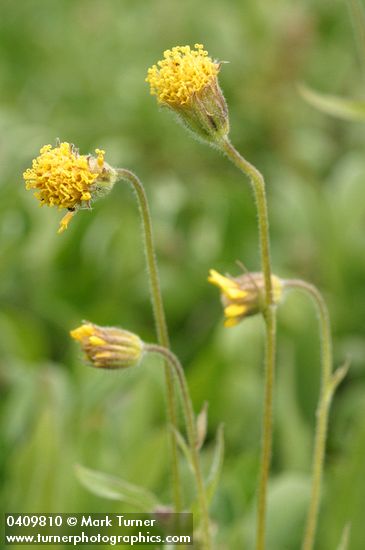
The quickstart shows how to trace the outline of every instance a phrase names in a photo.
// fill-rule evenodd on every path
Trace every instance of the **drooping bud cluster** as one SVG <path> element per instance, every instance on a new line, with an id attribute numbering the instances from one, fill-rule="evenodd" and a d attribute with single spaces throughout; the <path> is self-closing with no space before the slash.
<path id="1" fill-rule="evenodd" d="M 264 304 L 264 293 L 265 285 L 264 278 L 262 273 L 247 273 L 235 278 L 228 275 L 224 276 L 211 268 L 208 281 L 216 286 L 220 289 L 222 301 L 224 309 L 225 320 L 224 325 L 227 327 L 235 326 L 246 317 L 256 314 L 263 310 Z M 272 275 L 272 283 L 273 299 L 275 304 L 279 303 L 283 292 L 283 282 L 277 277 Z"/>
<path id="2" fill-rule="evenodd" d="M 138 365 L 143 355 L 144 350 L 142 341 L 138 336 L 128 331 L 119 328 L 111 327 L 102 327 L 89 322 L 84 322 L 81 326 L 71 331 L 70 334 L 73 339 L 79 342 L 86 356 L 94 367 L 108 369 L 116 369 L 132 367 Z"/>

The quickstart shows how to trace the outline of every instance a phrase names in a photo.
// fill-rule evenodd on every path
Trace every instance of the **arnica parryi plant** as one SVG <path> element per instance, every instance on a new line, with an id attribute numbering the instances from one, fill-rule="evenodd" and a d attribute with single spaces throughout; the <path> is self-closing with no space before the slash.
<path id="1" fill-rule="evenodd" d="M 265 325 L 266 352 L 265 361 L 265 378 L 262 449 L 258 491 L 257 520 L 257 550 L 263 550 L 265 544 L 266 528 L 266 508 L 268 480 L 271 461 L 273 401 L 276 353 L 276 316 L 272 282 L 272 273 L 270 251 L 269 222 L 264 178 L 261 173 L 236 150 L 228 138 L 229 130 L 228 109 L 216 76 L 211 76 L 210 81 L 198 91 L 190 90 L 188 111 L 179 100 L 179 96 L 174 95 L 175 103 L 168 103 L 164 98 L 169 96 L 169 91 L 176 89 L 185 89 L 190 79 L 188 74 L 185 79 L 174 67 L 174 60 L 170 52 L 179 52 L 179 65 L 190 64 L 191 58 L 190 47 L 175 47 L 164 53 L 164 59 L 150 69 L 146 80 L 150 85 L 151 95 L 157 95 L 159 103 L 167 106 L 174 110 L 195 135 L 217 148 L 225 154 L 249 180 L 256 201 L 259 229 L 261 270 L 264 280 L 264 298 L 262 306 L 262 313 Z M 204 66 L 192 63 L 195 72 L 199 74 L 202 81 L 206 83 Z M 161 78 L 158 67 L 166 67 L 168 78 Z M 202 46 L 198 51 L 204 51 L 204 57 L 208 56 Z M 209 101 L 203 101 L 207 93 Z M 190 123 L 194 112 L 194 124 Z M 214 106 L 220 106 L 215 112 Z"/>
<path id="2" fill-rule="evenodd" d="M 32 167 L 27 169 L 23 175 L 28 190 L 35 190 L 34 196 L 40 201 L 41 206 L 56 206 L 60 209 L 68 209 L 67 213 L 60 221 L 59 234 L 66 230 L 70 221 L 78 209 L 90 207 L 92 200 L 110 191 L 116 179 L 115 171 L 104 161 L 104 151 L 99 149 L 95 150 L 96 157 L 89 155 L 80 155 L 78 149 L 72 144 L 63 141 L 53 148 L 52 145 L 46 145 L 41 148 L 39 156 L 33 160 Z"/>
<path id="3" fill-rule="evenodd" d="M 272 274 L 268 216 L 265 185 L 263 175 L 237 151 L 229 140 L 228 109 L 218 82 L 221 63 L 213 60 L 201 44 L 196 44 L 193 49 L 188 46 L 177 46 L 164 52 L 164 58 L 148 70 L 147 81 L 159 104 L 172 110 L 192 133 L 201 140 L 214 146 L 224 153 L 248 179 L 254 194 L 258 217 L 261 269 L 238 277 L 224 276 L 212 269 L 207 280 L 220 289 L 224 310 L 226 328 L 235 326 L 249 316 L 261 313 L 265 330 L 265 369 L 261 459 L 257 495 L 256 550 L 263 550 L 266 546 L 266 525 L 267 489 L 271 462 L 274 388 L 276 353 L 276 308 L 280 305 L 284 290 L 295 289 L 304 291 L 315 303 L 318 313 L 322 347 L 321 368 L 321 384 L 313 458 L 312 490 L 302 549 L 313 550 L 317 524 L 330 403 L 336 388 L 346 374 L 346 366 L 332 373 L 332 353 L 330 323 L 326 305 L 319 291 L 312 285 L 298 279 L 284 280 Z M 61 221 L 59 232 L 63 232 L 77 210 L 90 207 L 91 201 L 110 191 L 116 181 L 124 180 L 130 183 L 135 191 L 140 208 L 152 305 L 158 344 L 147 344 L 136 335 L 121 328 L 100 326 L 90 322 L 85 322 L 70 332 L 72 338 L 79 343 L 89 363 L 97 369 L 119 370 L 137 366 L 146 354 L 159 354 L 164 360 L 167 395 L 167 413 L 170 435 L 173 510 L 179 512 L 185 507 L 178 449 L 182 450 L 194 474 L 196 493 L 189 508 L 197 512 L 196 543 L 205 550 L 213 550 L 215 537 L 209 515 L 209 505 L 218 481 L 224 454 L 223 431 L 219 428 L 212 465 L 208 477 L 204 478 L 201 466 L 200 453 L 206 436 L 207 416 L 205 408 L 196 418 L 193 408 L 184 370 L 178 359 L 169 349 L 169 338 L 159 280 L 150 213 L 146 193 L 138 177 L 128 170 L 112 168 L 104 160 L 104 152 L 96 148 L 95 155 L 81 155 L 73 145 L 63 141 L 54 148 L 50 145 L 44 146 L 30 168 L 23 173 L 27 189 L 32 189 L 41 204 L 69 210 Z M 179 432 L 175 384 L 180 391 L 186 431 L 186 438 Z M 80 473 L 80 480 L 90 489 L 90 470 L 87 484 Z M 136 487 L 135 495 L 141 495 L 141 488 Z M 134 491 L 130 484 L 128 491 Z"/>
<path id="4" fill-rule="evenodd" d="M 162 346 L 169 348 L 169 338 L 160 286 L 154 243 L 151 218 L 147 197 L 142 183 L 134 173 L 126 169 L 115 169 L 104 161 L 104 151 L 96 150 L 97 158 L 91 155 L 81 156 L 75 146 L 65 142 L 58 143 L 54 149 L 49 145 L 42 147 L 40 156 L 33 161 L 32 168 L 25 171 L 24 176 L 27 189 L 36 189 L 35 195 L 40 201 L 41 206 L 45 204 L 51 206 L 57 205 L 61 209 L 67 207 L 68 211 L 61 221 L 59 230 L 60 234 L 66 229 L 71 219 L 78 210 L 84 208 L 90 208 L 92 200 L 96 199 L 108 193 L 117 181 L 123 180 L 129 183 L 134 190 L 138 203 L 141 217 L 152 306 L 158 342 Z M 176 511 L 182 510 L 177 441 L 173 431 L 170 430 L 171 466 L 173 482 L 173 497 Z M 169 424 L 177 431 L 177 414 L 175 408 L 175 387 L 172 373 L 167 361 L 165 361 L 165 376 L 167 395 L 167 412 Z"/>

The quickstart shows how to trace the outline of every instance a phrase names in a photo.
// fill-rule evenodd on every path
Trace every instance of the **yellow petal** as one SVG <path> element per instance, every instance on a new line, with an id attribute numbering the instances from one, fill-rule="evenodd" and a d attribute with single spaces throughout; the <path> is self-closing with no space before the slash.
<path id="1" fill-rule="evenodd" d="M 237 286 L 236 282 L 222 275 L 216 271 L 212 269 L 211 269 L 209 273 L 208 282 L 217 286 L 223 291 L 224 291 L 228 288 L 237 288 Z"/>
<path id="2" fill-rule="evenodd" d="M 223 291 L 226 296 L 230 299 L 232 300 L 243 299 L 248 295 L 248 292 L 244 290 L 237 287 L 233 288 L 225 288 Z"/>
<path id="3" fill-rule="evenodd" d="M 68 211 L 66 215 L 61 219 L 60 224 L 58 231 L 59 234 L 64 232 L 68 227 L 68 225 L 70 221 L 75 214 L 75 212 L 73 211 Z"/>
<path id="4" fill-rule="evenodd" d="M 277 277 L 273 275 L 272 278 L 273 297 L 276 304 L 280 301 L 282 295 L 283 289 L 283 284 L 281 280 Z"/>
<path id="5" fill-rule="evenodd" d="M 226 319 L 224 322 L 224 326 L 228 328 L 231 327 L 236 326 L 241 320 L 241 318 L 233 317 L 232 318 Z"/>
<path id="6" fill-rule="evenodd" d="M 107 344 L 106 341 L 101 338 L 93 335 L 89 337 L 89 343 L 94 346 L 104 346 Z"/>
<path id="7" fill-rule="evenodd" d="M 95 152 L 97 155 L 97 164 L 99 168 L 103 168 L 104 163 L 104 159 L 105 151 L 100 149 L 96 149 Z"/>
<path id="8" fill-rule="evenodd" d="M 92 324 L 85 324 L 75 329 L 70 331 L 70 334 L 73 339 L 80 341 L 85 337 L 89 337 L 94 334 L 95 330 Z"/>
<path id="9" fill-rule="evenodd" d="M 245 314 L 247 310 L 247 306 L 244 305 L 232 304 L 226 307 L 225 306 L 224 312 L 226 317 L 234 317 L 241 316 Z"/>

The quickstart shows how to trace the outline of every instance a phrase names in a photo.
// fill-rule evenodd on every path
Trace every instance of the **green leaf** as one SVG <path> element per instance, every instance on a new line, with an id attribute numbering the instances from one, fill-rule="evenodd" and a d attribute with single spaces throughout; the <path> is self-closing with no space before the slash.
<path id="1" fill-rule="evenodd" d="M 321 111 L 338 118 L 350 121 L 365 121 L 365 100 L 353 100 L 331 95 L 323 94 L 313 90 L 306 86 L 300 84 L 299 89 L 300 95 L 310 104 Z"/>
<path id="2" fill-rule="evenodd" d="M 267 510 L 267 519 L 266 523 L 267 529 L 267 549 L 272 550 L 295 549 L 300 549 L 303 535 L 303 531 L 310 499 L 311 485 L 311 477 L 295 472 L 286 472 L 270 480 L 268 489 Z M 244 521 L 245 541 L 247 548 L 253 548 L 256 534 L 255 527 L 256 507 L 253 507 L 250 514 L 249 513 Z"/>
<path id="3" fill-rule="evenodd" d="M 334 393 L 339 385 L 343 380 L 347 374 L 350 367 L 350 361 L 346 360 L 344 364 L 340 367 L 332 374 L 331 381 L 331 390 L 332 394 Z"/>
<path id="4" fill-rule="evenodd" d="M 351 524 L 349 523 L 347 524 L 346 524 L 343 530 L 341 540 L 339 545 L 336 550 L 347 550 L 349 546 L 351 528 Z"/>
<path id="5" fill-rule="evenodd" d="M 205 487 L 207 499 L 207 504 L 209 505 L 215 493 L 219 480 L 222 468 L 224 456 L 224 425 L 222 424 L 218 427 L 213 458 L 207 481 Z M 196 498 L 191 505 L 190 510 L 193 514 L 195 524 L 199 524 L 201 517 L 201 512 L 198 499 Z"/>
<path id="6" fill-rule="evenodd" d="M 211 501 L 215 493 L 219 480 L 222 469 L 224 457 L 224 426 L 222 423 L 218 428 L 217 432 L 215 448 L 211 467 L 206 486 L 207 497 L 208 503 Z"/>
<path id="7" fill-rule="evenodd" d="M 118 500 L 137 508 L 144 512 L 149 512 L 162 505 L 157 498 L 149 491 L 141 487 L 129 483 L 119 478 L 94 470 L 92 470 L 80 465 L 75 465 L 75 472 L 78 479 L 82 485 L 92 493 L 107 499 L 114 500 Z"/>
<path id="8" fill-rule="evenodd" d="M 192 459 L 190 450 L 188 445 L 185 439 L 181 433 L 176 429 L 172 426 L 171 428 L 175 437 L 178 446 L 183 453 L 189 465 L 191 470 L 194 471 Z"/>

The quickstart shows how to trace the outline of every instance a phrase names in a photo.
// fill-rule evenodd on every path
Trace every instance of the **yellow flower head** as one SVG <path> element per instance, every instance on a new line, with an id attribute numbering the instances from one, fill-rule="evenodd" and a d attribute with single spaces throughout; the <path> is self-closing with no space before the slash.
<path id="1" fill-rule="evenodd" d="M 99 368 L 111 369 L 126 368 L 137 365 L 141 360 L 143 353 L 143 344 L 138 336 L 128 331 L 122 329 L 111 327 L 102 327 L 89 322 L 84 322 L 81 326 L 69 332 L 71 337 L 80 343 L 83 350 L 93 366 Z"/>
<path id="2" fill-rule="evenodd" d="M 27 169 L 23 175 L 26 185 L 26 189 L 34 189 L 36 198 L 40 201 L 40 205 L 55 206 L 69 210 L 62 220 L 60 225 L 59 232 L 64 231 L 77 208 L 90 207 L 90 202 L 94 195 L 100 191 L 100 187 L 112 186 L 115 180 L 115 173 L 104 160 L 104 151 L 96 149 L 96 157 L 80 155 L 77 149 L 71 144 L 64 142 L 54 147 L 47 145 L 41 148 L 39 156 L 33 160 L 32 167 Z"/>
<path id="3" fill-rule="evenodd" d="M 223 303 L 225 319 L 224 326 L 229 327 L 234 326 L 246 317 L 256 314 L 262 310 L 264 286 L 264 278 L 262 273 L 250 273 L 244 274 L 236 278 L 229 276 L 224 276 L 211 268 L 209 275 L 208 281 L 216 286 L 220 289 Z M 283 288 L 283 283 L 279 278 L 273 275 L 272 277 L 273 295 L 274 303 L 277 304 L 281 299 Z"/>
<path id="4" fill-rule="evenodd" d="M 156 95 L 159 102 L 171 105 L 185 105 L 192 101 L 193 97 L 214 80 L 219 72 L 220 64 L 212 60 L 208 55 L 208 53 L 201 44 L 195 44 L 195 49 L 191 49 L 190 46 L 177 46 L 164 52 L 164 59 L 151 67 L 148 71 L 148 75 L 146 81 L 150 84 L 151 94 Z"/>
<path id="5" fill-rule="evenodd" d="M 189 46 L 177 46 L 164 52 L 164 59 L 160 61 L 149 69 L 146 80 L 150 85 L 151 94 L 156 96 L 159 104 L 167 106 L 174 110 L 185 125 L 202 139 L 211 143 L 215 143 L 223 136 L 227 134 L 229 128 L 227 107 L 218 83 L 217 77 L 221 64 L 210 57 L 202 44 L 195 44 L 194 49 Z"/>

